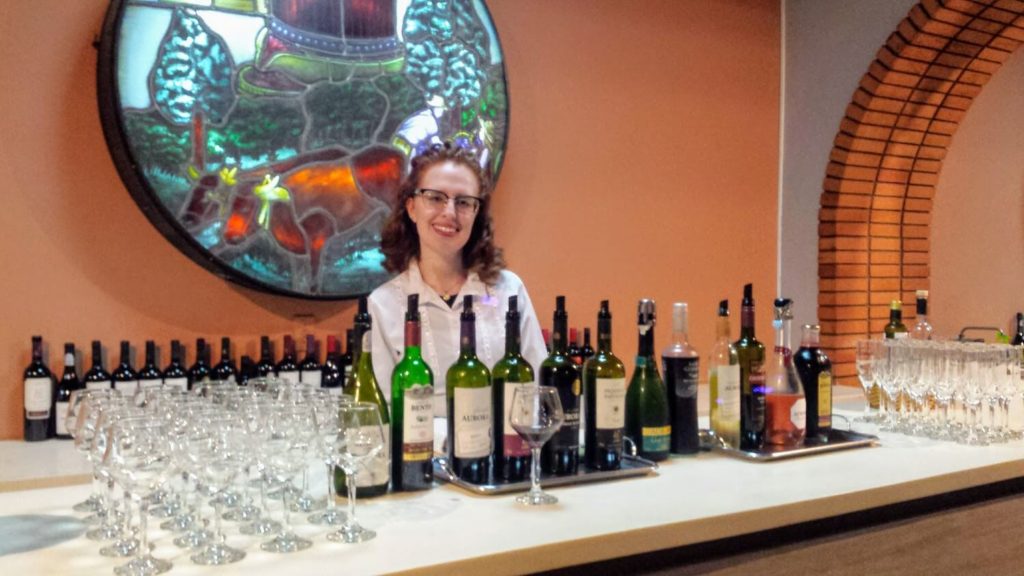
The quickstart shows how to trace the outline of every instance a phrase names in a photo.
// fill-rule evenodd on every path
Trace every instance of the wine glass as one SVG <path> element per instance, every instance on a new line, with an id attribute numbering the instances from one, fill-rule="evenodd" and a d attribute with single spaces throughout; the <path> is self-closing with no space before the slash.
<path id="1" fill-rule="evenodd" d="M 362 542 L 374 538 L 376 533 L 359 525 L 356 519 L 356 497 L 357 475 L 362 464 L 375 456 L 385 448 L 385 438 L 380 411 L 376 404 L 363 402 L 341 402 L 338 409 L 339 416 L 334 425 L 334 455 L 336 459 L 336 465 L 340 466 L 346 475 L 349 508 L 346 520 L 339 530 L 328 534 L 327 538 L 332 541 L 350 543 Z"/>
<path id="2" fill-rule="evenodd" d="M 99 390 L 78 389 L 71 392 L 65 424 L 77 450 L 87 454 L 95 430 L 87 423 L 91 411 L 101 398 L 119 397 L 120 393 L 113 389 Z M 98 475 L 94 468 L 92 476 L 92 492 L 86 500 L 74 505 L 73 510 L 77 512 L 90 512 L 97 513 L 87 519 L 97 521 L 101 519 L 99 513 L 104 510 L 102 493 Z"/>
<path id="3" fill-rule="evenodd" d="M 878 408 L 872 406 L 872 394 L 876 390 L 877 380 L 874 367 L 877 360 L 878 342 L 871 340 L 863 340 L 856 343 L 855 363 L 859 378 L 865 397 L 865 407 L 864 414 L 855 420 L 856 422 L 877 423 L 879 419 Z"/>
<path id="4" fill-rule="evenodd" d="M 312 546 L 312 542 L 295 534 L 290 525 L 290 500 L 293 492 L 287 489 L 306 464 L 315 434 L 315 424 L 311 407 L 294 404 L 283 404 L 279 402 L 271 410 L 267 417 L 262 435 L 260 449 L 265 452 L 267 474 L 275 482 L 285 487 L 282 491 L 284 524 L 282 530 L 272 540 L 262 543 L 260 547 L 263 551 L 283 553 L 295 552 Z"/>
<path id="5" fill-rule="evenodd" d="M 337 507 L 335 491 L 334 475 L 336 458 L 334 454 L 336 441 L 338 433 L 338 422 L 340 415 L 339 406 L 352 403 L 352 396 L 328 394 L 318 396 L 313 406 L 317 430 L 317 454 L 322 457 L 326 466 L 328 499 L 326 510 L 312 514 L 306 520 L 313 524 L 342 525 L 347 516 Z"/>
<path id="6" fill-rule="evenodd" d="M 222 509 L 224 505 L 223 496 L 246 463 L 247 449 L 242 421 L 239 416 L 222 409 L 197 422 L 196 432 L 187 438 L 188 448 L 198 464 L 196 470 L 204 482 L 215 492 L 213 503 L 215 508 L 214 523 L 214 538 L 197 553 L 191 556 L 193 562 L 204 565 L 221 565 L 235 562 L 245 558 L 245 552 L 227 545 L 222 528 Z"/>
<path id="7" fill-rule="evenodd" d="M 540 485 L 540 455 L 542 446 L 554 435 L 564 421 L 564 415 L 557 389 L 549 386 L 519 386 L 514 391 L 510 413 L 511 426 L 530 445 L 532 454 L 531 477 L 531 490 L 525 494 L 515 498 L 516 503 L 526 505 L 538 505 L 553 504 L 557 502 L 557 498 L 542 491 Z"/>

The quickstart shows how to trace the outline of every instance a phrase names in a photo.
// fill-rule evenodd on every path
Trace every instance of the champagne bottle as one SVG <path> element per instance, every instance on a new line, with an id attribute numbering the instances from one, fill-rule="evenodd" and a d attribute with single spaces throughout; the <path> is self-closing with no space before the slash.
<path id="1" fill-rule="evenodd" d="M 832 425 L 832 380 L 831 363 L 828 357 L 820 347 L 820 325 L 803 325 L 801 346 L 794 358 L 794 363 L 803 385 L 806 398 L 806 442 L 811 443 L 827 442 Z"/>
<path id="2" fill-rule="evenodd" d="M 357 402 L 370 402 L 378 406 L 386 436 L 390 428 L 390 416 L 384 394 L 380 388 L 373 369 L 371 344 L 372 340 L 372 321 L 367 309 L 367 301 L 365 296 L 359 299 L 359 312 L 356 316 L 355 327 L 360 343 L 358 350 L 358 363 L 344 389 L 344 393 L 350 396 Z M 357 497 L 361 498 L 381 495 L 387 493 L 390 476 L 390 438 L 384 437 L 384 447 L 376 456 L 360 465 L 359 472 L 356 477 Z M 336 489 L 340 488 L 337 493 L 344 493 L 344 483 L 337 483 L 339 475 L 336 470 Z M 343 472 L 339 477 L 344 478 Z"/>
<path id="3" fill-rule="evenodd" d="M 673 339 L 671 344 L 662 351 L 662 361 L 665 384 L 669 399 L 669 410 L 672 433 L 670 447 L 672 453 L 681 454 L 695 454 L 700 450 L 697 404 L 698 400 L 699 366 L 699 354 L 688 342 L 688 308 L 686 303 L 678 302 L 673 305 Z"/>
<path id="4" fill-rule="evenodd" d="M 318 343 L 312 334 L 307 334 L 306 339 L 306 355 L 300 366 L 300 381 L 305 384 L 320 387 L 322 378 L 322 366 L 319 361 Z"/>
<path id="5" fill-rule="evenodd" d="M 410 294 L 407 299 L 407 309 L 405 317 L 404 354 L 392 373 L 392 424 L 391 437 L 392 465 L 391 472 L 393 491 L 423 490 L 431 487 L 433 480 L 433 469 L 432 462 L 434 435 L 433 420 L 434 384 L 432 371 L 421 355 L 421 337 L 418 294 Z"/>
<path id="6" fill-rule="evenodd" d="M 884 339 L 903 339 L 909 336 L 908 330 L 902 321 L 902 302 L 899 300 L 892 300 L 890 307 L 890 315 L 889 322 L 884 328 Z"/>
<path id="7" fill-rule="evenodd" d="M 341 395 L 344 383 L 344 377 L 341 365 L 340 352 L 340 347 L 337 337 L 330 334 L 327 338 L 327 354 L 323 365 L 321 379 L 321 387 L 327 389 L 333 394 Z"/>
<path id="8" fill-rule="evenodd" d="M 138 372 L 139 387 L 144 389 L 162 386 L 163 382 L 162 375 L 156 364 L 156 359 L 155 342 L 148 339 L 145 343 L 145 361 L 143 366 Z"/>
<path id="9" fill-rule="evenodd" d="M 190 390 L 197 384 L 204 382 L 209 381 L 211 373 L 209 362 L 210 358 L 210 351 L 204 338 L 198 338 L 196 342 L 196 358 L 194 363 L 190 368 L 188 372 L 188 389 Z"/>
<path id="10" fill-rule="evenodd" d="M 76 365 L 75 347 L 73 343 L 64 343 L 64 371 L 57 390 L 54 409 L 55 415 L 55 436 L 60 439 L 71 439 L 66 424 L 66 418 L 69 407 L 71 393 L 84 387 L 78 377 Z"/>
<path id="11" fill-rule="evenodd" d="M 25 442 L 43 441 L 52 436 L 53 428 L 54 412 L 53 408 L 54 398 L 54 383 L 52 374 L 45 364 L 43 358 L 43 344 L 41 336 L 32 336 L 32 354 L 31 361 L 24 371 L 24 438 Z"/>
<path id="12" fill-rule="evenodd" d="M 272 350 L 270 338 L 267 336 L 261 336 L 260 341 L 260 357 L 257 366 L 257 375 L 262 378 L 275 374 L 276 370 Z"/>
<path id="13" fill-rule="evenodd" d="M 164 370 L 162 375 L 164 386 L 175 387 L 184 392 L 188 389 L 188 375 L 182 364 L 182 346 L 178 340 L 171 340 L 171 359 L 169 364 Z"/>
<path id="14" fill-rule="evenodd" d="M 275 366 L 275 372 L 278 379 L 294 384 L 298 383 L 300 380 L 299 368 L 296 361 L 295 341 L 290 335 L 284 335 L 284 352 L 281 361 Z M 342 491 L 338 494 L 343 494 L 347 492 Z"/>
<path id="15" fill-rule="evenodd" d="M 549 474 L 562 475 L 577 474 L 579 465 L 579 435 L 580 397 L 582 390 L 578 368 L 567 354 L 567 316 L 564 296 L 557 296 L 551 335 L 551 353 L 542 363 L 539 370 L 539 385 L 555 387 L 558 391 L 564 414 L 564 421 L 561 427 L 542 448 L 541 459 L 541 470 Z"/>
<path id="16" fill-rule="evenodd" d="M 916 320 L 911 337 L 920 340 L 931 340 L 934 329 L 928 320 L 928 298 L 929 292 L 926 290 L 917 290 L 915 294 L 916 298 Z"/>
<path id="17" fill-rule="evenodd" d="M 583 369 L 585 389 L 586 412 L 589 416 L 585 426 L 585 464 L 593 470 L 615 470 L 621 467 L 625 421 L 626 375 L 624 365 L 612 352 L 612 318 L 609 308 L 609 301 L 603 300 L 597 317 L 598 347 L 596 354 L 586 361 Z M 585 330 L 585 349 L 589 342 L 589 329 Z"/>
<path id="18" fill-rule="evenodd" d="M 511 407 L 514 391 L 523 386 L 533 385 L 535 381 L 533 368 L 521 354 L 520 323 L 520 315 L 518 309 L 518 296 L 509 296 L 505 325 L 505 354 L 495 365 L 492 371 L 494 418 L 494 463 L 495 475 L 509 481 L 521 481 L 529 476 L 531 461 L 531 454 L 529 446 L 511 426 Z"/>
<path id="19" fill-rule="evenodd" d="M 231 348 L 230 339 L 226 336 L 221 339 L 221 356 L 220 361 L 212 370 L 212 379 L 233 383 L 237 381 L 237 370 L 231 355 Z"/>
<path id="20" fill-rule="evenodd" d="M 710 424 L 712 432 L 729 446 L 738 449 L 740 444 L 740 403 L 741 377 L 738 353 L 731 341 L 728 300 L 722 300 L 719 304 L 718 316 L 716 328 L 716 342 L 712 350 L 709 361 Z"/>
<path id="21" fill-rule="evenodd" d="M 641 299 L 638 306 L 638 353 L 636 358 L 635 369 L 626 394 L 626 433 L 635 443 L 639 455 L 650 460 L 659 461 L 668 458 L 670 447 L 671 427 L 667 391 L 658 371 L 657 363 L 654 356 L 654 330 L 656 319 L 655 301 L 647 299 Z"/>
<path id="22" fill-rule="evenodd" d="M 95 340 L 91 342 L 91 354 L 92 366 L 89 371 L 85 374 L 84 379 L 86 385 L 86 389 L 110 389 L 112 386 L 112 379 L 110 373 L 105 370 L 103 366 L 101 341 Z"/>
<path id="23" fill-rule="evenodd" d="M 741 402 L 740 409 L 740 450 L 757 451 L 763 447 L 765 430 L 765 375 L 764 371 L 765 351 L 764 345 L 755 338 L 755 306 L 752 294 L 752 284 L 745 284 L 741 311 L 741 327 L 740 338 L 735 344 L 740 367 Z"/>
<path id="24" fill-rule="evenodd" d="M 792 301 L 787 298 L 777 298 L 774 302 L 774 313 L 775 345 L 770 359 L 765 370 L 765 398 L 766 404 L 765 433 L 765 442 L 775 447 L 792 448 L 802 445 L 805 435 L 807 411 L 805 393 L 794 364 L 790 338 L 792 318 Z"/>
<path id="25" fill-rule="evenodd" d="M 130 352 L 130 343 L 127 341 L 120 341 L 120 363 L 112 374 L 112 379 L 114 388 L 128 394 L 134 394 L 138 389 L 138 375 L 131 365 Z"/>
<path id="26" fill-rule="evenodd" d="M 461 316 L 460 355 L 446 373 L 448 448 L 448 461 L 455 475 L 468 482 L 482 484 L 490 481 L 490 461 L 493 448 L 492 429 L 493 408 L 490 371 L 479 359 L 476 354 L 475 316 L 472 295 L 465 295 Z"/>

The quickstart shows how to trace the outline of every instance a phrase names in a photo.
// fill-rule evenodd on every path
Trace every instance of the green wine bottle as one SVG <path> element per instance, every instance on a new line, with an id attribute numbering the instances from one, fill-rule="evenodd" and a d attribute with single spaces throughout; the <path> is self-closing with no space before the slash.
<path id="1" fill-rule="evenodd" d="M 641 299 L 638 308 L 638 321 L 639 339 L 635 370 L 626 395 L 626 435 L 632 439 L 640 456 L 656 462 L 668 458 L 670 447 L 671 427 L 667 391 L 658 371 L 657 362 L 654 356 L 654 329 L 656 318 L 655 301 L 647 299 Z"/>
<path id="2" fill-rule="evenodd" d="M 899 300 L 892 300 L 890 307 L 890 315 L 889 322 L 884 328 L 884 335 L 885 339 L 901 339 L 909 337 L 909 332 L 902 320 L 902 302 Z"/>
<path id="3" fill-rule="evenodd" d="M 533 368 L 521 354 L 520 347 L 520 315 L 518 309 L 518 296 L 509 296 L 505 327 L 505 356 L 498 361 L 492 369 L 494 417 L 493 421 L 494 455 L 494 464 L 495 474 L 508 481 L 519 481 L 529 477 L 531 460 L 530 447 L 511 426 L 510 411 L 514 390 L 525 385 L 534 385 L 535 381 Z"/>
<path id="4" fill-rule="evenodd" d="M 477 484 L 484 484 L 490 481 L 490 461 L 493 448 L 492 429 L 493 408 L 490 371 L 476 355 L 475 319 L 472 295 L 465 295 L 463 303 L 463 310 L 461 314 L 460 355 L 446 373 L 448 450 L 448 461 L 454 474 L 465 481 Z"/>
<path id="5" fill-rule="evenodd" d="M 752 293 L 752 284 L 745 284 L 741 311 L 741 327 L 740 338 L 735 344 L 740 366 L 740 450 L 759 451 L 764 444 L 766 399 L 765 394 L 765 346 L 755 338 L 755 311 Z"/>
<path id="6" fill-rule="evenodd" d="M 433 374 L 427 363 L 422 359 L 420 344 L 420 317 L 418 309 L 418 294 L 410 294 L 407 300 L 407 311 L 405 317 L 405 349 L 403 357 L 394 370 L 392 377 L 392 416 L 391 443 L 392 463 L 391 476 L 393 491 L 430 489 L 433 481 L 432 457 L 434 432 L 433 423 L 433 403 L 434 399 Z"/>
<path id="7" fill-rule="evenodd" d="M 551 353 L 540 366 L 539 385 L 555 387 L 558 391 L 565 418 L 561 427 L 543 447 L 541 457 L 541 470 L 547 473 L 558 475 L 572 475 L 578 473 L 579 459 L 579 425 L 581 385 L 578 368 L 567 352 L 567 318 L 564 296 L 557 296 L 551 336 Z"/>
<path id="8" fill-rule="evenodd" d="M 623 364 L 612 352 L 612 317 L 609 310 L 609 300 L 603 300 L 597 317 L 598 345 L 597 352 L 584 363 L 583 372 L 587 420 L 585 426 L 585 465 L 596 470 L 615 470 L 621 467 L 623 436 L 625 422 L 626 372 Z"/>

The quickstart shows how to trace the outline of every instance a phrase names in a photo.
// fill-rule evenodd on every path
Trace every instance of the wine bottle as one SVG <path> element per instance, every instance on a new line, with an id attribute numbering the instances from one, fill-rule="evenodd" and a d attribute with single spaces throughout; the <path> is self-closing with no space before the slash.
<path id="1" fill-rule="evenodd" d="M 73 391 L 81 389 L 84 385 L 80 382 L 77 372 L 76 364 L 75 347 L 73 343 L 64 343 L 64 370 L 56 392 L 54 409 L 55 417 L 55 436 L 60 439 L 71 439 L 66 423 L 66 418 L 70 403 L 70 396 Z"/>
<path id="2" fill-rule="evenodd" d="M 95 340 L 91 342 L 91 354 L 92 366 L 88 372 L 84 375 L 85 386 L 87 390 L 100 389 L 110 389 L 112 386 L 112 380 L 111 375 L 103 368 L 101 341 Z"/>
<path id="3" fill-rule="evenodd" d="M 130 343 L 127 341 L 120 341 L 120 362 L 116 369 L 112 372 L 112 379 L 114 388 L 128 394 L 133 394 L 139 389 L 138 375 L 131 365 L 130 352 Z"/>
<path id="4" fill-rule="evenodd" d="M 806 398 L 806 442 L 813 443 L 827 442 L 832 425 L 832 378 L 831 363 L 828 357 L 820 347 L 820 325 L 804 325 L 802 329 L 802 338 L 801 345 L 794 358 L 794 363 L 803 385 Z"/>
<path id="5" fill-rule="evenodd" d="M 740 450 L 759 451 L 764 445 L 765 421 L 765 375 L 764 371 L 765 347 L 755 336 L 755 305 L 752 293 L 752 284 L 745 284 L 741 311 L 741 324 L 740 339 L 734 344 L 739 359 L 741 395 L 740 410 Z"/>
<path id="6" fill-rule="evenodd" d="M 766 403 L 765 442 L 775 447 L 792 448 L 799 446 L 803 443 L 806 429 L 806 400 L 804 390 L 794 365 L 791 345 L 792 301 L 787 298 L 777 298 L 774 302 L 774 313 L 775 345 L 770 359 L 765 370 L 765 397 Z"/>
<path id="7" fill-rule="evenodd" d="M 231 355 L 231 345 L 229 337 L 224 336 L 221 340 L 221 352 L 220 361 L 212 370 L 212 379 L 234 383 L 237 381 L 237 370 Z"/>
<path id="8" fill-rule="evenodd" d="M 708 372 L 709 376 L 710 416 L 711 429 L 714 434 L 732 448 L 738 449 L 740 444 L 740 417 L 741 377 L 738 353 L 731 341 L 728 300 L 722 300 L 719 304 L 716 332 L 716 342 L 710 355 Z"/>
<path id="9" fill-rule="evenodd" d="M 577 328 L 569 328 L 569 334 L 568 345 L 566 351 L 567 354 L 577 367 L 582 367 L 583 361 L 583 354 L 579 339 L 579 333 Z"/>
<path id="10" fill-rule="evenodd" d="M 163 379 L 161 373 L 156 364 L 156 359 L 155 342 L 148 339 L 145 343 L 145 361 L 143 367 L 139 370 L 138 375 L 139 387 L 144 389 L 147 388 L 160 387 L 163 383 Z"/>
<path id="11" fill-rule="evenodd" d="M 300 382 L 300 377 L 299 368 L 296 359 L 295 342 L 291 335 L 285 335 L 283 340 L 284 344 L 284 351 L 281 361 L 276 365 L 275 370 L 276 376 L 281 380 L 294 384 Z M 347 493 L 343 491 L 338 493 Z"/>
<path id="12" fill-rule="evenodd" d="M 581 348 L 581 354 L 583 358 L 584 363 L 590 358 L 595 355 L 595 351 L 591 344 L 591 331 L 589 327 L 584 328 L 584 340 L 583 344 Z"/>
<path id="13" fill-rule="evenodd" d="M 434 385 L 432 371 L 421 355 L 420 320 L 418 294 L 410 294 L 407 299 L 407 310 L 405 316 L 404 354 L 392 373 L 392 391 L 391 467 L 392 487 L 394 491 L 407 491 L 429 489 L 433 481 L 433 467 L 432 462 L 434 435 L 433 420 Z"/>
<path id="14" fill-rule="evenodd" d="M 890 307 L 890 315 L 889 322 L 884 328 L 884 339 L 901 339 L 906 338 L 910 335 L 905 325 L 902 321 L 902 302 L 899 300 L 892 300 Z"/>
<path id="15" fill-rule="evenodd" d="M 476 355 L 475 315 L 473 308 L 473 295 L 465 295 L 460 320 L 460 355 L 446 374 L 448 452 L 449 465 L 456 476 L 468 482 L 482 484 L 490 482 L 490 461 L 493 448 L 492 429 L 493 408 L 490 371 Z"/>
<path id="16" fill-rule="evenodd" d="M 321 386 L 323 368 L 319 361 L 319 355 L 318 344 L 315 338 L 312 334 L 307 334 L 306 339 L 306 354 L 300 366 L 300 382 L 317 387 Z"/>
<path id="17" fill-rule="evenodd" d="M 584 452 L 586 465 L 593 470 L 615 470 L 621 467 L 625 421 L 626 375 L 624 365 L 612 352 L 612 320 L 608 299 L 601 302 L 597 318 L 598 346 L 596 354 L 585 362 L 583 371 L 585 387 L 586 414 L 590 415 L 585 424 Z M 589 344 L 589 329 L 585 329 L 585 349 Z"/>
<path id="18" fill-rule="evenodd" d="M 579 435 L 580 397 L 582 390 L 580 375 L 577 367 L 567 354 L 567 326 L 568 322 L 564 296 L 557 296 L 551 335 L 551 353 L 542 363 L 539 370 L 539 385 L 555 387 L 558 391 L 564 414 L 564 422 L 542 449 L 541 456 L 541 470 L 549 474 L 560 475 L 572 475 L 578 473 L 579 463 Z"/>
<path id="19" fill-rule="evenodd" d="M 355 343 L 354 342 L 354 329 L 346 329 L 346 352 L 340 356 L 340 367 L 342 370 L 344 381 L 347 381 L 351 374 L 353 367 L 354 356 L 353 356 Z"/>
<path id="20" fill-rule="evenodd" d="M 641 299 L 638 306 L 638 349 L 634 373 L 627 390 L 626 399 L 626 435 L 632 439 L 640 456 L 650 460 L 659 461 L 667 458 L 670 450 L 671 427 L 667 391 L 658 371 L 657 363 L 654 356 L 654 329 L 656 321 L 655 301 L 648 299 Z"/>
<path id="21" fill-rule="evenodd" d="M 337 337 L 333 335 L 327 336 L 327 352 L 322 370 L 321 381 L 321 387 L 329 390 L 332 394 L 339 395 L 342 393 L 344 382 L 344 376 L 342 371 L 340 355 L 340 347 Z"/>
<path id="22" fill-rule="evenodd" d="M 272 350 L 270 338 L 267 336 L 261 336 L 260 341 L 260 355 L 257 366 L 257 375 L 262 378 L 275 374 L 276 370 Z"/>
<path id="23" fill-rule="evenodd" d="M 248 355 L 242 355 L 240 358 L 239 369 L 236 382 L 240 386 L 248 386 L 249 380 L 258 377 L 258 364 Z"/>
<path id="24" fill-rule="evenodd" d="M 670 446 L 671 453 L 682 454 L 695 454 L 700 450 L 698 420 L 699 354 L 688 342 L 688 307 L 686 303 L 678 302 L 673 305 L 673 342 L 662 351 L 662 362 L 665 384 L 669 399 L 669 411 L 672 432 Z"/>
<path id="25" fill-rule="evenodd" d="M 177 340 L 171 340 L 171 358 L 170 362 L 164 370 L 162 376 L 164 386 L 175 387 L 184 393 L 188 388 L 188 375 L 182 363 L 182 348 L 181 343 Z"/>
<path id="26" fill-rule="evenodd" d="M 41 336 L 32 336 L 32 354 L 31 361 L 24 371 L 24 440 L 28 442 L 41 441 L 48 439 L 53 434 L 54 406 L 54 382 L 53 377 L 43 360 L 43 344 Z"/>
<path id="27" fill-rule="evenodd" d="M 928 298 L 929 292 L 926 290 L 917 290 L 915 295 L 916 297 L 916 319 L 911 338 L 921 340 L 931 340 L 934 329 L 928 320 Z"/>
<path id="28" fill-rule="evenodd" d="M 514 391 L 520 387 L 534 385 L 535 381 L 533 368 L 521 354 L 520 323 L 520 315 L 518 309 L 518 297 L 514 295 L 509 297 L 505 323 L 505 354 L 495 365 L 492 371 L 494 417 L 493 421 L 494 455 L 494 463 L 495 475 L 509 481 L 519 481 L 528 477 L 530 472 L 531 454 L 529 446 L 511 426 L 511 407 Z"/>
<path id="29" fill-rule="evenodd" d="M 1016 315 L 1016 333 L 1012 340 L 1011 344 L 1015 346 L 1020 346 L 1024 345 L 1024 313 L 1018 312 Z"/>
<path id="30" fill-rule="evenodd" d="M 373 370 L 371 343 L 372 339 L 372 322 L 367 310 L 366 296 L 359 299 L 359 312 L 356 317 L 356 333 L 361 341 L 358 350 L 358 363 L 344 389 L 344 393 L 350 396 L 357 402 L 370 402 L 378 406 L 386 436 L 390 435 L 390 417 L 385 397 L 379 386 Z M 388 437 L 384 437 L 384 449 L 371 459 L 361 464 L 356 478 L 357 494 L 359 498 L 376 496 L 387 493 L 390 476 L 390 443 Z M 344 493 L 345 482 L 341 482 L 339 493 Z M 339 488 L 339 475 L 336 469 L 336 488 Z M 340 478 L 345 478 L 342 472 Z"/>
<path id="31" fill-rule="evenodd" d="M 209 381 L 211 375 L 211 371 L 209 363 L 210 351 L 204 338 L 198 338 L 196 342 L 196 358 L 194 363 L 190 368 L 188 372 L 188 389 L 190 390 L 197 384 L 204 382 Z"/>

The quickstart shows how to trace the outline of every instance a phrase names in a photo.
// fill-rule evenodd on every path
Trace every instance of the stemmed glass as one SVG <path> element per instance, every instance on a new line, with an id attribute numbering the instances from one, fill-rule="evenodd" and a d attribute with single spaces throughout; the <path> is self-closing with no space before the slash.
<path id="1" fill-rule="evenodd" d="M 282 404 L 273 407 L 267 417 L 261 440 L 261 450 L 265 451 L 267 475 L 274 481 L 282 486 L 284 524 L 282 530 L 271 540 L 261 544 L 261 549 L 270 552 L 288 553 L 302 550 L 311 546 L 312 542 L 295 534 L 290 525 L 290 501 L 293 491 L 288 489 L 297 475 L 306 465 L 315 433 L 315 425 L 312 410 L 309 406 L 290 404 Z"/>
<path id="2" fill-rule="evenodd" d="M 340 414 L 338 406 L 352 403 L 352 397 L 344 395 L 329 395 L 325 397 L 318 397 L 313 407 L 317 430 L 317 451 L 323 458 L 327 473 L 327 508 L 323 511 L 312 514 L 306 519 L 313 524 L 340 525 L 345 521 L 346 515 L 337 507 L 335 490 L 334 475 L 336 458 L 334 453 L 338 434 L 338 426 Z"/>
<path id="3" fill-rule="evenodd" d="M 347 519 L 338 531 L 329 533 L 326 537 L 331 541 L 353 543 L 369 540 L 375 537 L 376 533 L 359 525 L 356 519 L 356 497 L 357 475 L 362 464 L 375 456 L 385 448 L 385 438 L 380 411 L 375 404 L 363 402 L 340 402 L 338 408 L 338 419 L 334 424 L 334 449 L 335 463 L 345 471 L 349 506 Z"/>
<path id="4" fill-rule="evenodd" d="M 92 403 L 103 397 L 111 396 L 119 393 L 113 389 L 107 390 L 95 390 L 80 389 L 72 391 L 69 401 L 69 406 L 66 416 L 65 425 L 78 451 L 86 452 L 91 442 L 93 430 L 86 425 L 87 415 Z M 92 491 L 89 497 L 84 501 L 74 505 L 73 510 L 77 512 L 92 512 L 97 513 L 103 511 L 103 499 L 100 489 L 99 477 L 95 471 L 92 476 Z M 100 519 L 99 515 L 89 517 L 96 520 Z"/>
<path id="5" fill-rule="evenodd" d="M 516 431 L 530 446 L 532 454 L 531 477 L 531 489 L 526 494 L 516 497 L 515 502 L 524 505 L 541 505 L 557 503 L 557 498 L 542 491 L 540 485 L 540 455 L 542 446 L 550 439 L 561 426 L 564 420 L 564 415 L 557 388 L 545 386 L 520 386 L 515 389 L 510 410 L 511 425 Z"/>
<path id="6" fill-rule="evenodd" d="M 188 448 L 197 462 L 197 471 L 204 482 L 214 490 L 213 504 L 215 508 L 214 523 L 214 537 L 201 551 L 190 557 L 194 563 L 206 565 L 220 565 L 236 562 L 245 557 L 245 552 L 227 545 L 222 528 L 222 510 L 225 500 L 223 496 L 246 463 L 246 454 L 245 435 L 241 419 L 235 414 L 219 409 L 197 423 L 196 432 L 188 437 Z"/>
<path id="7" fill-rule="evenodd" d="M 871 404 L 872 391 L 876 389 L 877 383 L 874 367 L 878 356 L 879 342 L 874 340 L 865 340 L 856 342 L 855 363 L 859 378 L 865 397 L 865 407 L 863 416 L 856 418 L 856 422 L 875 423 L 879 421 L 878 408 L 873 408 Z"/>

